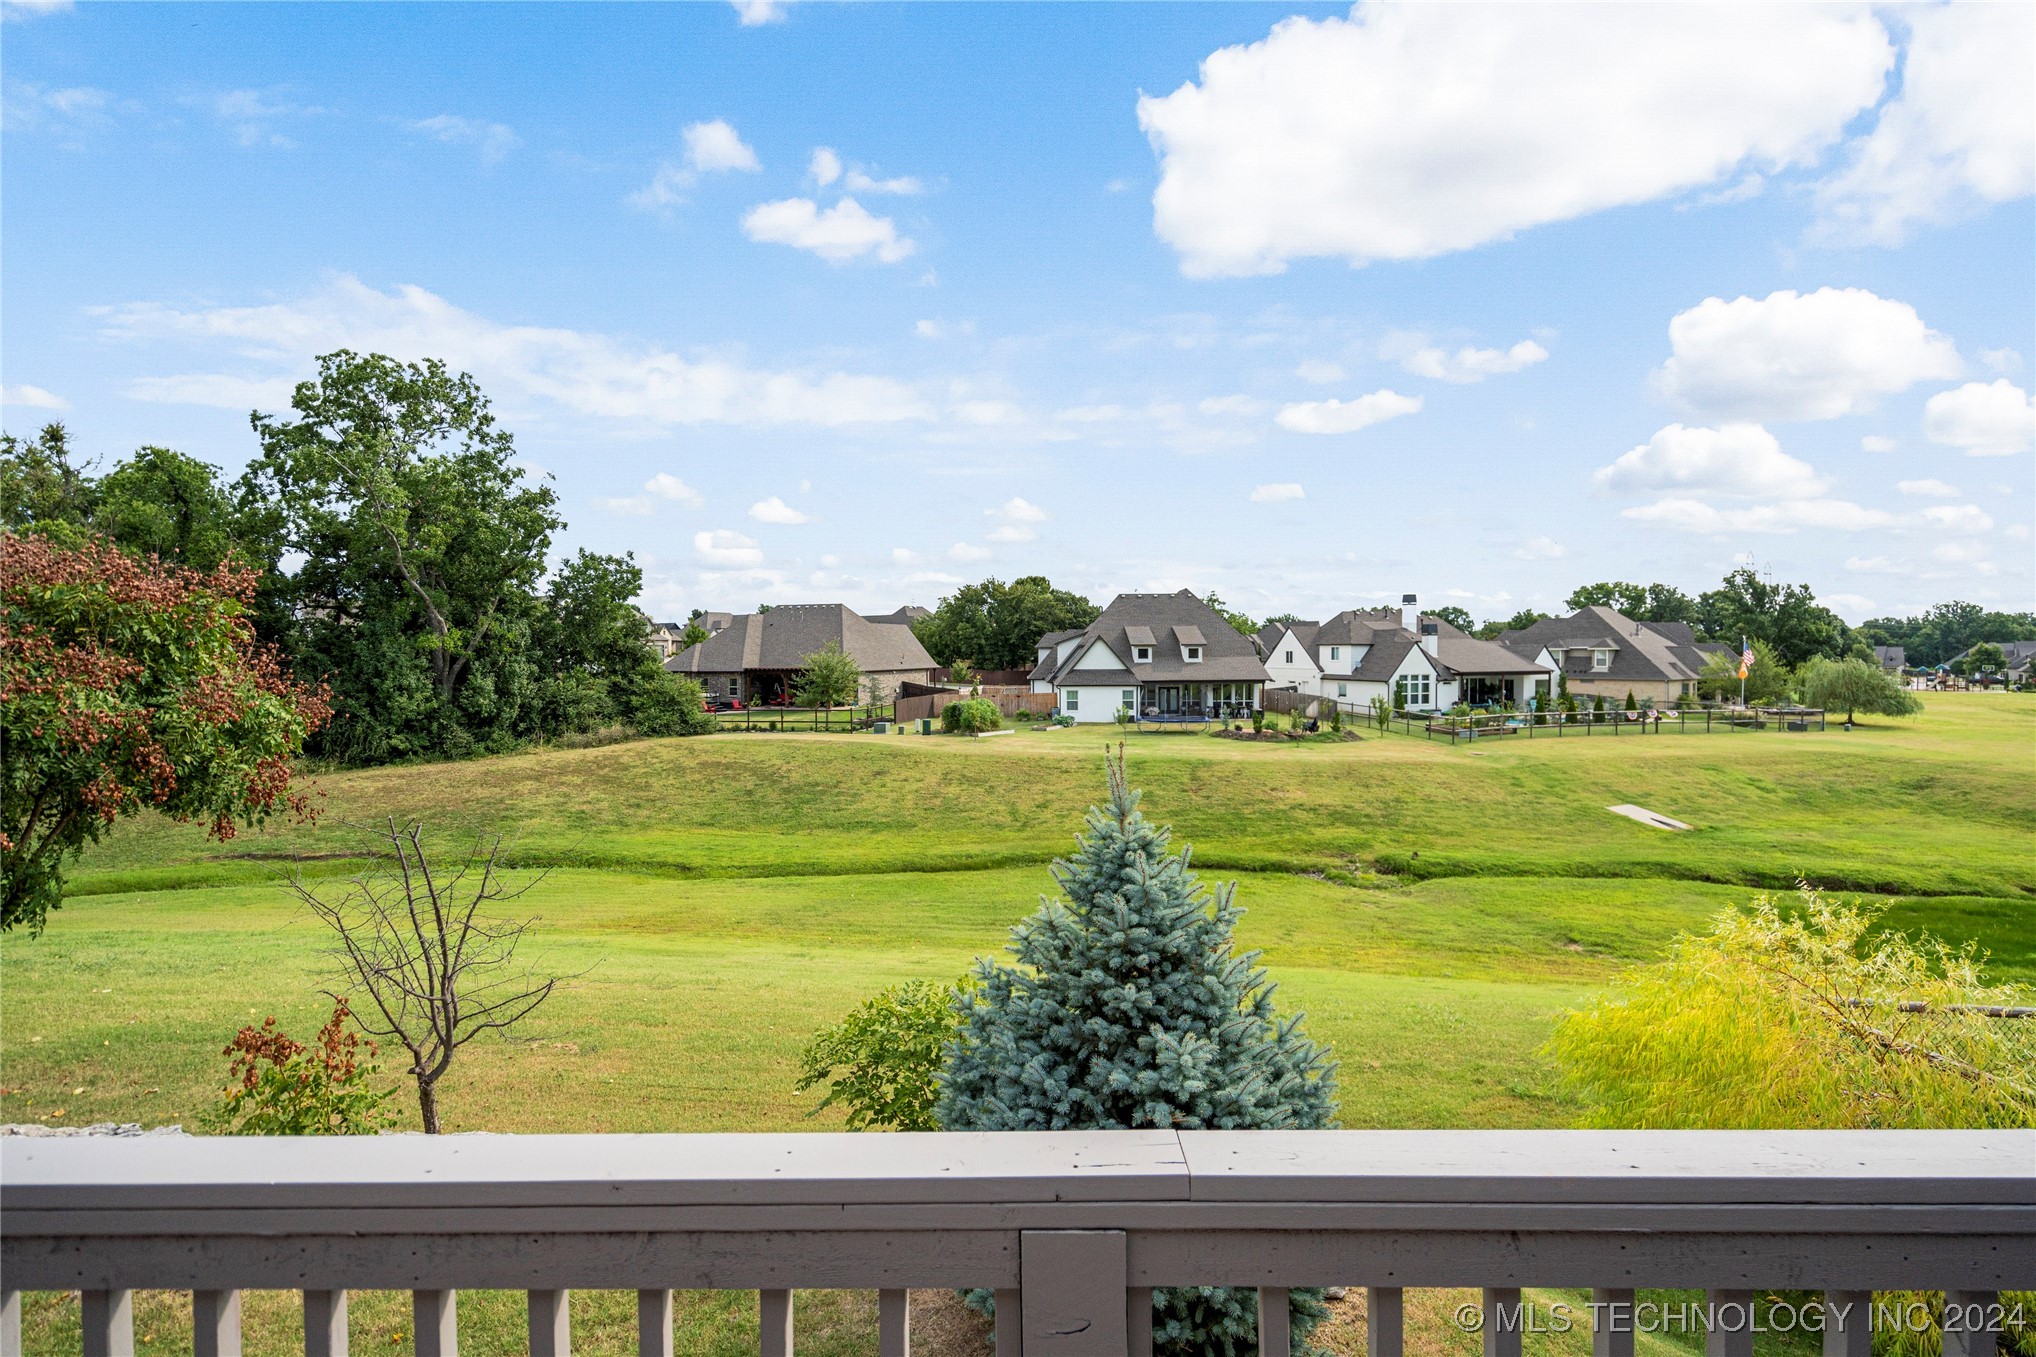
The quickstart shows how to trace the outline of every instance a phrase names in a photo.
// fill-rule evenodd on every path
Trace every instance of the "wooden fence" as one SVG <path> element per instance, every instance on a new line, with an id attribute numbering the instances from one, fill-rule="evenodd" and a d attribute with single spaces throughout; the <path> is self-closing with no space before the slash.
<path id="1" fill-rule="evenodd" d="M 995 702 L 1006 718 L 1014 717 L 1021 709 L 1041 717 L 1050 714 L 1057 700 L 1054 693 L 1032 693 L 1027 685 L 984 685 L 979 695 L 984 699 Z M 896 702 L 896 719 L 902 724 L 926 718 L 938 719 L 948 705 L 973 696 L 968 689 L 950 689 L 907 695 L 902 692 Z"/>

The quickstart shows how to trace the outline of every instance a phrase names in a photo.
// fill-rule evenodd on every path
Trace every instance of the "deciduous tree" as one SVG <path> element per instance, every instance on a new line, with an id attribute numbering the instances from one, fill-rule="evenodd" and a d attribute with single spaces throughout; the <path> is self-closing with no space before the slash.
<path id="1" fill-rule="evenodd" d="M 854 706 L 861 691 L 863 674 L 855 660 L 841 650 L 837 642 L 829 641 L 819 650 L 804 657 L 803 666 L 793 683 L 796 700 L 804 707 Z"/>
<path id="2" fill-rule="evenodd" d="M 1037 640 L 1048 632 L 1086 628 L 1101 612 L 1085 597 L 1056 588 L 1043 576 L 1027 576 L 1006 584 L 994 578 L 959 588 L 930 614 L 912 624 L 914 633 L 938 665 L 964 659 L 983 669 L 1030 668 L 1037 660 Z"/>
<path id="3" fill-rule="evenodd" d="M 100 538 L 69 548 L 41 535 L 0 536 L 0 770 L 0 929 L 39 929 L 61 899 L 63 863 L 122 816 L 148 807 L 178 820 L 203 820 L 221 840 L 278 812 L 309 815 L 309 804 L 293 787 L 291 761 L 330 714 L 326 691 L 294 681 L 273 651 L 257 640 L 247 614 L 257 583 L 253 572 L 229 562 L 206 572 L 139 558 Z"/>
<path id="4" fill-rule="evenodd" d="M 1877 665 L 1854 658 L 1832 660 L 1817 658 L 1805 666 L 1799 678 L 1805 704 L 1830 712 L 1844 712 L 1848 724 L 1858 712 L 1895 716 L 1912 716 L 1921 710 L 1921 701 L 1895 678 Z"/>

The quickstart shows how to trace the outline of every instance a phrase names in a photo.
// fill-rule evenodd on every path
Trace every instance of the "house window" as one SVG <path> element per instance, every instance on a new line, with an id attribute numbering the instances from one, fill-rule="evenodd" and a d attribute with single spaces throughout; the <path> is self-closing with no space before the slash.
<path id="1" fill-rule="evenodd" d="M 1348 696 L 1348 685 L 1344 683 L 1338 683 L 1337 688 L 1337 697 L 1343 698 Z"/>
<path id="2" fill-rule="evenodd" d="M 1136 694 L 1134 690 L 1122 690 L 1121 695 L 1121 707 L 1126 710 L 1135 710 L 1136 702 Z"/>
<path id="3" fill-rule="evenodd" d="M 1594 672 L 1604 672 L 1609 670 L 1612 653 L 1609 649 L 1601 649 L 1592 650 L 1592 668 Z"/>
<path id="4" fill-rule="evenodd" d="M 1291 649 L 1284 652 L 1284 663 L 1290 665 L 1294 663 L 1294 653 Z"/>
<path id="5" fill-rule="evenodd" d="M 1329 657 L 1331 661 L 1340 661 L 1340 647 L 1333 646 L 1329 648 Z"/>
<path id="6" fill-rule="evenodd" d="M 1145 663 L 1151 661 L 1151 647 L 1133 647 L 1134 661 L 1140 663 Z"/>
<path id="7" fill-rule="evenodd" d="M 1397 706 L 1418 709 L 1432 705 L 1431 674 L 1423 672 L 1400 676 L 1396 681 Z"/>
<path id="8" fill-rule="evenodd" d="M 1184 661 L 1191 663 L 1200 662 L 1202 658 L 1202 646 L 1189 646 L 1184 648 Z"/>
<path id="9" fill-rule="evenodd" d="M 1079 689 L 1069 689 L 1064 692 L 1063 709 L 1070 712 L 1079 711 Z"/>

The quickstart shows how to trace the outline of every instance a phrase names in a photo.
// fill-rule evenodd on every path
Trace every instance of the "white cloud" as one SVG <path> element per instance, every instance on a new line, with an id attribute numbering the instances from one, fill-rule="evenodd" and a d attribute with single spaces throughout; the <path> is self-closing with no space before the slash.
<path id="1" fill-rule="evenodd" d="M 730 123 L 721 118 L 688 125 L 683 132 L 688 165 L 697 173 L 736 171 L 757 172 L 762 168 L 753 149 L 743 141 Z"/>
<path id="2" fill-rule="evenodd" d="M 975 562 L 989 559 L 992 553 L 989 549 L 961 542 L 957 542 L 950 547 L 947 554 L 949 559 L 958 563 Z"/>
<path id="3" fill-rule="evenodd" d="M 1985 533 L 1994 527 L 1993 518 L 1975 504 L 1933 506 L 1922 510 L 1922 518 L 1946 531 L 1971 534 Z"/>
<path id="4" fill-rule="evenodd" d="M 1926 435 L 1933 443 L 1964 448 L 1972 456 L 2006 456 L 2029 449 L 2036 424 L 2036 403 L 2021 388 L 2004 378 L 1988 383 L 1973 382 L 1932 396 L 1925 404 L 1923 427 Z"/>
<path id="5" fill-rule="evenodd" d="M 1911 496 L 1941 498 L 1957 498 L 1962 492 L 1958 488 L 1938 479 L 1917 479 L 1898 481 L 1897 488 L 1900 493 Z"/>
<path id="6" fill-rule="evenodd" d="M 695 508 L 703 507 L 704 501 L 699 492 L 679 478 L 669 473 L 659 472 L 644 483 L 644 490 L 651 494 Z"/>
<path id="7" fill-rule="evenodd" d="M 761 565 L 763 557 L 756 541 L 740 533 L 725 529 L 701 531 L 694 536 L 695 550 L 702 560 L 710 564 L 723 566 L 750 567 Z"/>
<path id="8" fill-rule="evenodd" d="M 2009 346 L 1996 349 L 1985 349 L 1980 351 L 1978 355 L 1983 365 L 1994 372 L 2009 373 L 2019 371 L 2023 362 L 2021 354 Z"/>
<path id="9" fill-rule="evenodd" d="M 70 402 L 43 388 L 28 384 L 0 386 L 0 404 L 57 411 L 70 409 Z"/>
<path id="10" fill-rule="evenodd" d="M 893 565 L 909 567 L 918 564 L 920 558 L 917 553 L 905 548 L 893 548 L 890 554 Z"/>
<path id="11" fill-rule="evenodd" d="M 1778 440 L 1760 425 L 1741 423 L 1714 429 L 1673 424 L 1657 431 L 1647 443 L 1635 447 L 1593 475 L 1598 487 L 1618 493 L 1676 492 L 1801 499 L 1816 498 L 1829 484 L 1807 463 L 1782 452 Z"/>
<path id="12" fill-rule="evenodd" d="M 1055 418 L 1062 421 L 1078 423 L 1101 423 L 1117 421 L 1126 417 L 1127 412 L 1123 406 L 1113 403 L 1107 403 L 1099 405 L 1068 407 L 1057 412 Z"/>
<path id="13" fill-rule="evenodd" d="M 1489 376 L 1515 372 L 1548 359 L 1548 351 L 1534 340 L 1523 340 L 1506 349 L 1463 347 L 1451 353 L 1437 347 L 1422 347 L 1402 359 L 1402 366 L 1411 373 L 1435 379 L 1458 383 L 1478 382 Z"/>
<path id="14" fill-rule="evenodd" d="M 1207 398 L 1199 402 L 1197 408 L 1202 414 L 1231 416 L 1254 417 L 1264 414 L 1268 408 L 1266 402 L 1241 394 L 1222 397 Z"/>
<path id="15" fill-rule="evenodd" d="M 950 407 L 955 418 L 964 423 L 983 427 L 1015 425 L 1023 422 L 1024 417 L 1022 409 L 1010 401 L 991 399 L 960 400 Z"/>
<path id="16" fill-rule="evenodd" d="M 1899 13 L 1910 29 L 1899 94 L 1883 105 L 1873 133 L 1857 144 L 1849 166 L 1819 187 L 1816 238 L 1839 243 L 1900 244 L 1917 226 L 1961 220 L 1987 207 L 2036 193 L 2036 101 L 2030 76 L 2032 50 L 2036 50 L 2036 10 L 2022 3 L 1978 3 L 1905 7 Z"/>
<path id="17" fill-rule="evenodd" d="M 1841 138 L 1846 122 L 1878 100 L 1895 51 L 1882 27 L 1866 10 L 1816 5 L 1500 6 L 1479 10 L 1473 23 L 1454 6 L 1360 1 L 1348 18 L 1281 20 L 1261 42 L 1217 50 L 1202 62 L 1199 81 L 1139 102 L 1138 117 L 1162 164 L 1153 224 L 1191 277 L 1272 273 L 1294 258 L 1419 259 L 1500 240 L 1526 228 L 1714 184 L 1745 171 L 1809 163 Z"/>
<path id="18" fill-rule="evenodd" d="M 752 505 L 748 511 L 749 517 L 761 522 L 779 525 L 797 525 L 811 522 L 810 516 L 789 506 L 779 496 L 772 496 Z"/>
<path id="19" fill-rule="evenodd" d="M 1037 535 L 1036 525 L 1045 521 L 1049 518 L 1044 510 L 1021 497 L 1013 497 L 995 509 L 985 512 L 996 521 L 996 525 L 989 534 L 989 540 L 1004 543 L 1031 542 Z"/>
<path id="20" fill-rule="evenodd" d="M 1370 393 L 1347 402 L 1335 399 L 1286 405 L 1277 414 L 1276 421 L 1280 426 L 1294 432 L 1321 434 L 1335 434 L 1353 432 L 1387 420 L 1418 412 L 1422 409 L 1422 398 L 1402 396 L 1388 389 Z"/>
<path id="21" fill-rule="evenodd" d="M 820 187 L 826 187 L 840 178 L 843 168 L 841 160 L 836 152 L 826 147 L 816 147 L 809 161 L 808 173 Z"/>
<path id="22" fill-rule="evenodd" d="M 1295 375 L 1307 382 L 1318 384 L 1330 384 L 1345 380 L 1347 374 L 1342 366 L 1336 362 L 1324 360 L 1308 360 L 1301 363 L 1295 370 Z"/>
<path id="23" fill-rule="evenodd" d="M 1801 500 L 1746 507 L 1722 509 L 1699 500 L 1673 497 L 1623 511 L 1624 517 L 1700 534 L 1751 533 L 1785 533 L 1807 528 L 1853 531 L 1887 528 L 1897 524 L 1895 515 L 1847 501 L 1824 499 Z"/>
<path id="24" fill-rule="evenodd" d="M 1252 502 L 1264 503 L 1305 500 L 1305 492 L 1302 484 L 1294 482 L 1260 484 L 1255 487 L 1249 497 Z"/>
<path id="25" fill-rule="evenodd" d="M 1513 552 L 1517 558 L 1525 560 L 1542 560 L 1563 558 L 1567 553 L 1567 547 L 1546 536 L 1539 536 L 1524 543 Z"/>
<path id="26" fill-rule="evenodd" d="M 296 143 L 273 126 L 276 122 L 321 111 L 276 100 L 261 91 L 253 89 L 235 89 L 184 101 L 208 108 L 215 118 L 224 124 L 238 145 L 245 148 L 266 147 L 285 149 L 294 147 Z"/>
<path id="27" fill-rule="evenodd" d="M 1923 381 L 1957 377 L 1963 369 L 1952 340 L 1927 328 L 1912 306 L 1862 290 L 1824 288 L 1806 295 L 1783 289 L 1761 300 L 1743 296 L 1729 302 L 1715 296 L 1675 316 L 1668 325 L 1672 355 L 1654 377 L 1665 396 L 1689 411 L 1711 419 L 1778 420 L 1829 419 L 1872 409 L 1877 399 Z"/>
<path id="28" fill-rule="evenodd" d="M 730 0 L 731 5 L 738 13 L 740 25 L 744 27 L 759 26 L 784 22 L 788 16 L 788 6 L 791 0 Z"/>
<path id="29" fill-rule="evenodd" d="M 976 331 L 976 323 L 972 320 L 950 322 L 931 319 L 921 319 L 915 323 L 914 332 L 917 337 L 930 340 L 940 340 L 973 335 Z"/>
<path id="30" fill-rule="evenodd" d="M 613 513 L 628 516 L 648 516 L 655 510 L 649 500 L 642 496 L 629 497 L 607 498 L 601 501 L 602 506 Z"/>
<path id="31" fill-rule="evenodd" d="M 2032 526 L 2024 523 L 2009 524 L 2002 530 L 2005 536 L 2018 541 L 2026 541 L 2032 539 Z"/>
<path id="32" fill-rule="evenodd" d="M 136 399 L 219 406 L 242 411 L 286 405 L 295 379 L 311 374 L 313 356 L 342 348 L 384 353 L 408 362 L 434 357 L 475 375 L 499 403 L 517 399 L 556 403 L 578 414 L 658 426 L 708 424 L 841 426 L 931 419 L 934 410 L 915 389 L 892 379 L 835 372 L 810 374 L 752 369 L 718 356 L 687 357 L 664 349 L 632 347 L 595 332 L 495 324 L 414 285 L 384 293 L 342 275 L 303 299 L 270 305 L 183 310 L 145 302 L 95 310 L 111 338 L 172 341 L 182 347 L 216 344 L 269 371 L 260 376 L 216 372 L 139 380 L 128 389 Z"/>
<path id="33" fill-rule="evenodd" d="M 848 170 L 843 181 L 845 191 L 906 196 L 919 194 L 924 191 L 921 181 L 909 175 L 883 179 L 873 178 L 858 167 Z"/>
<path id="34" fill-rule="evenodd" d="M 57 134 L 63 145 L 75 148 L 83 144 L 87 134 L 109 127 L 122 103 L 105 90 L 82 86 L 49 89 L 32 82 L 8 80 L 0 97 L 0 119 L 9 133 L 43 129 Z"/>
<path id="35" fill-rule="evenodd" d="M 73 0 L 5 0 L 4 4 L 0 4 L 0 14 L 8 20 L 25 19 L 49 14 L 69 11 L 73 6 Z"/>
<path id="36" fill-rule="evenodd" d="M 916 250 L 916 242 L 899 235 L 892 219 L 872 215 L 853 198 L 843 198 L 832 207 L 822 211 L 812 199 L 794 198 L 759 204 L 742 218 L 743 230 L 752 241 L 778 243 L 809 251 L 835 264 L 870 254 L 886 264 L 901 261 Z"/>
<path id="37" fill-rule="evenodd" d="M 1856 573 L 1881 574 L 1906 573 L 1909 567 L 1904 563 L 1892 559 L 1884 555 L 1870 557 L 1852 556 L 1845 561 L 1845 568 Z"/>
<path id="38" fill-rule="evenodd" d="M 1876 435 L 1868 435 L 1861 438 L 1861 447 L 1864 452 L 1882 454 L 1896 451 L 1899 445 L 1897 441 L 1891 437 Z"/>
<path id="39" fill-rule="evenodd" d="M 478 121 L 450 114 L 409 122 L 410 130 L 429 136 L 443 143 L 476 147 L 484 164 L 497 164 L 522 142 L 511 128 L 502 123 Z"/>

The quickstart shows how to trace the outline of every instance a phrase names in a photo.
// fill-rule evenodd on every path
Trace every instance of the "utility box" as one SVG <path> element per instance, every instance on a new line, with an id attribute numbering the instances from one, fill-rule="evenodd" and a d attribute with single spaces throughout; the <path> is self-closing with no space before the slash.
<path id="1" fill-rule="evenodd" d="M 921 718 L 917 721 L 918 733 L 928 735 L 934 733 L 935 721 L 931 718 Z"/>
<path id="2" fill-rule="evenodd" d="M 881 735 L 889 734 L 891 730 L 891 722 L 879 720 L 873 723 L 872 729 L 874 734 Z"/>

